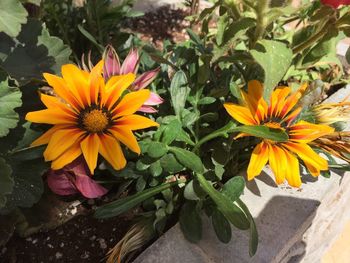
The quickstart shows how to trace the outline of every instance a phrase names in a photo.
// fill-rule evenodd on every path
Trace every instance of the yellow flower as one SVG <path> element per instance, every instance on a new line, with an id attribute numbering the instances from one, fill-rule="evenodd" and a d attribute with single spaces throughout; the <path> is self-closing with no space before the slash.
<path id="1" fill-rule="evenodd" d="M 96 167 L 99 152 L 116 170 L 122 169 L 126 164 L 120 142 L 134 152 L 140 154 L 140 148 L 132 131 L 159 125 L 146 117 L 134 114 L 150 96 L 150 91 L 145 89 L 127 94 L 121 98 L 122 93 L 136 80 L 133 73 L 112 77 L 106 84 L 102 76 L 103 61 L 100 61 L 90 73 L 79 69 L 76 65 L 69 64 L 62 66 L 62 78 L 48 73 L 44 73 L 45 78 L 58 97 L 41 94 L 41 100 L 48 109 L 28 113 L 25 118 L 31 122 L 51 124 L 55 125 L 31 144 L 35 146 L 48 144 L 44 154 L 45 161 L 52 161 L 51 168 L 57 170 L 70 163 L 82 154 L 85 159 L 92 175 Z"/>
<path id="2" fill-rule="evenodd" d="M 324 125 L 313 124 L 302 120 L 294 124 L 293 122 L 301 111 L 301 107 L 297 106 L 298 101 L 301 97 L 307 86 L 303 85 L 294 94 L 289 87 L 279 87 L 272 92 L 269 106 L 263 97 L 263 87 L 260 82 L 254 80 L 248 83 L 248 93 L 242 91 L 242 96 L 245 103 L 241 106 L 230 103 L 225 103 L 224 106 L 228 113 L 237 121 L 245 125 L 262 125 L 285 131 L 289 137 L 288 141 L 284 142 L 276 142 L 265 139 L 254 148 L 247 171 L 248 180 L 252 180 L 254 177 L 259 175 L 268 161 L 275 176 L 277 185 L 287 180 L 289 184 L 294 187 L 301 187 L 301 182 L 298 157 L 302 160 L 312 176 L 318 176 L 321 170 L 328 170 L 328 165 L 327 161 L 314 152 L 308 143 L 322 136 L 332 133 L 334 129 L 328 126 Z M 245 136 L 249 136 L 249 134 L 239 134 L 238 137 Z"/>

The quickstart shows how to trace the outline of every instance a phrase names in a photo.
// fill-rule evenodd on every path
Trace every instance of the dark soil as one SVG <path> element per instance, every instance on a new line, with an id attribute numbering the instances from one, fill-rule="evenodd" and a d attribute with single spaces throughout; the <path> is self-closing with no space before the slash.
<path id="1" fill-rule="evenodd" d="M 66 263 L 70 262 L 75 263 L 83 262 L 92 263 L 105 262 L 105 255 L 124 235 L 130 227 L 130 222 L 125 219 L 117 218 L 106 220 L 98 220 L 90 216 L 77 216 L 77 217 L 49 232 L 34 234 L 27 238 L 22 238 L 16 235 L 7 243 L 6 247 L 0 249 L 0 263 L 35 263 L 58 262 Z"/>
<path id="2" fill-rule="evenodd" d="M 163 6 L 151 12 L 147 12 L 144 16 L 136 18 L 131 18 L 125 21 L 124 28 L 131 30 L 133 32 L 140 33 L 141 40 L 148 42 L 152 42 L 156 47 L 161 48 L 163 44 L 162 42 L 167 39 L 173 42 L 179 42 L 188 39 L 188 37 L 185 29 L 189 27 L 190 23 L 184 19 L 190 14 L 189 8 L 185 9 L 181 8 L 174 9 L 169 6 Z"/>

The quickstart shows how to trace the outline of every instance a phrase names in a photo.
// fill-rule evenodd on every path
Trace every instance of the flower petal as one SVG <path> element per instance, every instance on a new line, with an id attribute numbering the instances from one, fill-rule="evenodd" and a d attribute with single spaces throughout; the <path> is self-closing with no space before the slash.
<path id="1" fill-rule="evenodd" d="M 299 167 L 299 163 L 297 157 L 293 154 L 288 151 L 289 150 L 284 150 L 287 161 L 288 169 L 287 167 L 285 176 L 287 180 L 289 185 L 293 187 L 300 187 L 302 183 L 301 180 Z"/>
<path id="2" fill-rule="evenodd" d="M 135 79 L 135 75 L 131 73 L 129 73 L 129 74 L 117 76 L 112 77 L 107 83 L 105 87 L 107 93 L 104 101 L 101 101 L 101 104 L 107 106 L 108 110 L 112 110 L 111 109 L 118 100 L 124 91 L 132 84 Z"/>
<path id="3" fill-rule="evenodd" d="M 85 160 L 88 166 L 91 173 L 92 175 L 97 165 L 98 153 L 100 143 L 100 139 L 96 133 L 87 136 L 80 142 L 82 152 Z"/>
<path id="4" fill-rule="evenodd" d="M 139 57 L 138 50 L 133 48 L 129 51 L 129 53 L 125 59 L 121 67 L 120 74 L 134 73 L 135 74 L 137 73 L 139 64 Z"/>
<path id="5" fill-rule="evenodd" d="M 150 106 L 141 106 L 137 111 L 145 113 L 154 113 L 158 112 L 156 109 Z"/>
<path id="6" fill-rule="evenodd" d="M 146 105 L 153 106 L 157 105 L 162 104 L 164 100 L 157 94 L 153 92 L 151 92 L 150 95 L 149 99 L 143 104 Z"/>
<path id="7" fill-rule="evenodd" d="M 54 124 L 52 125 L 59 124 L 75 124 L 76 122 L 76 117 L 69 115 L 61 110 L 56 108 L 57 109 L 48 109 L 37 111 L 27 113 L 26 117 L 25 118 L 26 120 L 32 122 L 37 123 Z"/>
<path id="8" fill-rule="evenodd" d="M 73 117 L 76 117 L 77 115 L 76 111 L 72 108 L 60 101 L 59 98 L 41 93 L 40 94 L 40 98 L 41 100 L 48 109 L 54 109 L 58 108 L 62 110 L 64 112 Z"/>
<path id="9" fill-rule="evenodd" d="M 266 164 L 268 160 L 269 153 L 269 149 L 267 144 L 263 142 L 262 142 L 256 146 L 253 151 L 250 160 L 247 171 L 248 180 L 252 180 L 254 177 L 259 175 Z"/>
<path id="10" fill-rule="evenodd" d="M 243 124 L 248 125 L 256 125 L 257 123 L 255 119 L 253 117 L 249 109 L 245 107 L 237 105 L 230 103 L 224 103 L 224 106 L 227 112 L 237 121 Z"/>
<path id="11" fill-rule="evenodd" d="M 46 80 L 51 87 L 53 87 L 54 90 L 57 95 L 64 100 L 75 109 L 77 110 L 81 108 L 81 106 L 79 102 L 69 90 L 65 81 L 61 78 L 55 75 L 47 73 L 42 74 Z"/>
<path id="12" fill-rule="evenodd" d="M 93 67 L 90 73 L 88 78 L 89 92 L 85 95 L 90 97 L 90 99 L 88 102 L 96 104 L 98 103 L 98 94 L 100 90 L 100 88 L 104 86 L 104 80 L 102 76 L 102 74 L 103 60 L 101 60 Z"/>
<path id="13" fill-rule="evenodd" d="M 127 115 L 129 116 L 124 116 L 117 120 L 116 120 L 115 124 L 116 126 L 124 129 L 124 128 L 130 130 L 136 130 L 148 128 L 154 126 L 158 127 L 160 125 L 150 119 L 143 116 L 137 115 Z"/>
<path id="14" fill-rule="evenodd" d="M 318 170 L 328 170 L 328 164 L 327 160 L 326 160 L 313 151 L 311 147 L 304 143 L 287 142 L 282 145 L 285 147 L 289 150 L 297 154 L 304 162 Z"/>
<path id="15" fill-rule="evenodd" d="M 100 146 L 99 151 L 101 155 L 105 158 L 107 162 L 111 164 L 114 169 L 119 170 L 124 168 L 126 164 L 126 160 L 125 158 L 119 142 L 113 137 L 105 134 L 101 134 L 100 137 Z"/>
<path id="16" fill-rule="evenodd" d="M 89 177 L 89 176 L 81 174 L 77 174 L 76 177 L 75 184 L 77 188 L 84 197 L 89 198 L 97 198 L 102 196 L 106 194 L 108 191 L 107 189 L 100 185 Z"/>
<path id="17" fill-rule="evenodd" d="M 299 121 L 299 122 L 291 126 L 290 125 L 289 137 L 290 135 L 290 140 L 295 142 L 306 143 L 310 142 L 318 138 L 329 134 L 334 132 L 334 128 L 331 127 L 326 125 L 316 124 L 311 123 L 304 121 Z"/>
<path id="18" fill-rule="evenodd" d="M 83 107 L 87 105 L 90 105 L 91 100 L 90 99 L 90 94 L 88 78 L 86 76 L 78 67 L 72 64 L 66 64 L 62 66 L 61 70 L 64 81 L 66 82 L 69 89 L 74 95 L 74 96 L 80 104 Z"/>
<path id="19" fill-rule="evenodd" d="M 115 126 L 108 130 L 117 140 L 121 142 L 131 150 L 136 153 L 139 154 L 140 154 L 141 151 L 136 139 L 134 135 L 130 130 L 122 128 L 123 127 L 120 128 L 116 126 Z"/>
<path id="20" fill-rule="evenodd" d="M 113 76 L 121 74 L 120 73 L 120 66 L 121 68 L 119 57 L 114 48 L 110 45 L 108 45 L 104 53 L 104 58 L 103 75 L 106 81 Z"/>
<path id="21" fill-rule="evenodd" d="M 118 105 L 114 108 L 113 112 L 114 118 L 127 115 L 130 115 L 136 112 L 144 103 L 150 96 L 150 91 L 145 89 L 134 92 L 131 92 L 125 95 Z"/>
<path id="22" fill-rule="evenodd" d="M 135 90 L 138 90 L 146 88 L 149 84 L 153 82 L 153 81 L 157 76 L 160 70 L 160 68 L 157 68 L 151 71 L 146 72 L 142 74 L 135 80 L 134 84 Z"/>
<path id="23" fill-rule="evenodd" d="M 57 158 L 78 141 L 80 140 L 84 133 L 80 130 L 76 128 L 70 128 L 66 129 L 62 129 L 57 131 L 53 133 L 46 149 L 44 152 L 44 157 L 46 161 L 50 161 L 55 159 Z"/>
<path id="24" fill-rule="evenodd" d="M 38 146 L 46 144 L 48 144 L 52 136 L 56 131 L 69 128 L 69 126 L 63 125 L 55 125 L 47 131 L 34 141 L 31 144 L 31 146 Z"/>
<path id="25" fill-rule="evenodd" d="M 275 176 L 276 182 L 278 184 L 285 182 L 286 170 L 288 166 L 287 159 L 284 151 L 278 146 L 269 144 L 269 164 Z"/>
<path id="26" fill-rule="evenodd" d="M 73 182 L 73 178 L 69 173 L 69 172 L 62 170 L 64 169 L 58 170 L 53 170 L 51 168 L 47 174 L 47 181 L 48 185 L 52 192 L 56 194 L 64 196 L 71 195 L 78 193 L 78 191 L 76 187 Z"/>
<path id="27" fill-rule="evenodd" d="M 76 142 L 64 152 L 57 158 L 56 159 L 52 161 L 51 166 L 52 169 L 57 170 L 61 169 L 65 166 L 70 164 L 71 163 L 81 155 L 82 153 L 79 142 Z"/>

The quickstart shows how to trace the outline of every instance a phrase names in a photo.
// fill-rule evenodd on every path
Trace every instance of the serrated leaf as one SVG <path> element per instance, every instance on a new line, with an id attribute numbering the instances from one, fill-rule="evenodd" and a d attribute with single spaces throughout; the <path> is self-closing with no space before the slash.
<path id="1" fill-rule="evenodd" d="M 196 202 L 186 202 L 182 207 L 180 212 L 179 221 L 181 229 L 186 239 L 193 243 L 197 243 L 201 239 L 202 235 L 202 221 L 200 216 L 196 208 Z"/>
<path id="2" fill-rule="evenodd" d="M 201 173 L 204 171 L 204 167 L 202 162 L 200 158 L 194 153 L 190 151 L 181 148 L 175 147 L 169 147 L 169 151 L 173 153 L 178 161 L 183 165 L 188 168 L 197 173 Z"/>
<path id="3" fill-rule="evenodd" d="M 0 32 L 4 32 L 8 35 L 12 37 L 16 37 L 19 33 L 21 30 L 21 24 L 27 23 L 26 22 L 28 13 L 19 0 L 0 0 Z"/>
<path id="4" fill-rule="evenodd" d="M 6 195 L 10 194 L 12 192 L 14 184 L 14 182 L 12 174 L 12 170 L 10 166 L 6 163 L 5 159 L 1 158 L 0 159 L 0 208 L 4 207 L 6 203 L 7 200 Z"/>
<path id="5" fill-rule="evenodd" d="M 260 40 L 254 49 L 250 51 L 251 54 L 256 61 L 262 68 L 264 71 L 264 96 L 265 100 L 269 100 L 272 91 L 282 79 L 286 73 L 292 61 L 293 54 L 291 49 L 287 47 L 285 43 L 269 40 Z"/>
<path id="6" fill-rule="evenodd" d="M 18 88 L 10 88 L 8 85 L 8 80 L 0 82 L 0 124 L 1 122 L 0 129 L 0 137 L 6 136 L 9 132 L 9 130 L 16 127 L 19 120 L 19 116 L 14 109 L 22 105 L 21 97 L 22 95 Z"/>
<path id="7" fill-rule="evenodd" d="M 53 36 L 51 36 L 46 28 L 43 28 L 41 35 L 38 38 L 38 46 L 40 45 L 44 45 L 48 50 L 48 56 L 54 57 L 55 61 L 54 65 L 50 67 L 53 72 L 58 73 L 60 73 L 62 64 L 66 64 L 69 63 L 69 58 L 72 52 L 69 46 L 65 45 L 61 39 L 57 37 Z"/>

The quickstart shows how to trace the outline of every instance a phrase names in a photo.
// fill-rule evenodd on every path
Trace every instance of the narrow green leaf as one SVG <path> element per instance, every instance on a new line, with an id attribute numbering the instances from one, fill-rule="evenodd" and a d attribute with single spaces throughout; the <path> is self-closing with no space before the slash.
<path id="1" fill-rule="evenodd" d="M 186 239 L 193 243 L 195 243 L 199 242 L 202 236 L 202 221 L 200 216 L 196 208 L 196 202 L 191 201 L 193 202 L 186 202 L 182 207 L 180 212 L 179 221 L 181 229 Z"/>
<path id="2" fill-rule="evenodd" d="M 250 223 L 244 212 L 225 195 L 219 192 L 213 187 L 211 183 L 206 180 L 202 174 L 197 174 L 197 178 L 204 191 L 205 191 L 216 204 L 218 209 L 226 218 L 228 220 L 236 227 L 243 230 L 249 229 Z"/>
<path id="3" fill-rule="evenodd" d="M 187 86 L 187 79 L 186 75 L 183 71 L 179 71 L 177 72 L 176 72 L 171 82 L 170 88 L 170 92 L 172 104 L 176 115 L 181 117 L 181 113 L 185 106 L 186 100 L 189 93 L 189 89 Z"/>
<path id="4" fill-rule="evenodd" d="M 177 184 L 181 183 L 181 180 L 176 182 L 166 183 L 153 188 L 147 189 L 134 195 L 123 198 L 117 200 L 107 204 L 99 207 L 96 211 L 94 215 L 97 218 L 108 218 L 112 217 L 117 216 L 131 209 L 144 201 L 149 198 Z"/>
<path id="5" fill-rule="evenodd" d="M 246 125 L 244 126 L 239 126 L 234 128 L 234 131 L 238 131 L 244 133 L 246 133 L 252 136 L 258 137 L 271 140 L 277 142 L 283 142 L 288 141 L 288 134 L 284 131 L 280 129 L 276 129 L 265 126 L 257 125 Z"/>
<path id="6" fill-rule="evenodd" d="M 219 240 L 224 243 L 229 243 L 231 239 L 232 235 L 232 233 L 231 226 L 229 222 L 226 218 L 218 209 L 214 209 L 214 211 L 212 215 L 212 224 L 215 232 Z"/>
<path id="7" fill-rule="evenodd" d="M 162 174 L 163 168 L 162 170 L 161 164 L 159 160 L 157 160 L 157 161 L 151 164 L 149 168 L 150 172 L 153 177 L 156 177 Z"/>
<path id="8" fill-rule="evenodd" d="M 169 173 L 172 174 L 182 171 L 184 168 L 184 166 L 180 164 L 172 153 L 171 153 L 163 156 L 160 160 L 161 165 L 164 170 Z"/>
<path id="9" fill-rule="evenodd" d="M 203 164 L 200 158 L 194 153 L 184 149 L 176 147 L 169 147 L 169 151 L 173 153 L 179 162 L 185 166 L 186 167 L 197 173 L 202 173 L 204 170 Z"/>
<path id="10" fill-rule="evenodd" d="M 247 216 L 249 220 L 250 224 L 250 232 L 249 249 L 249 253 L 251 257 L 254 256 L 257 250 L 259 241 L 258 234 L 256 226 L 254 219 L 251 214 L 247 206 L 239 199 L 235 200 L 237 201 L 238 205 L 242 208 L 244 212 Z"/>
<path id="11" fill-rule="evenodd" d="M 99 44 L 93 35 L 92 35 L 79 24 L 78 27 L 79 31 L 89 40 L 97 47 L 98 47 L 101 52 L 103 52 L 104 48 L 101 44 Z"/>

